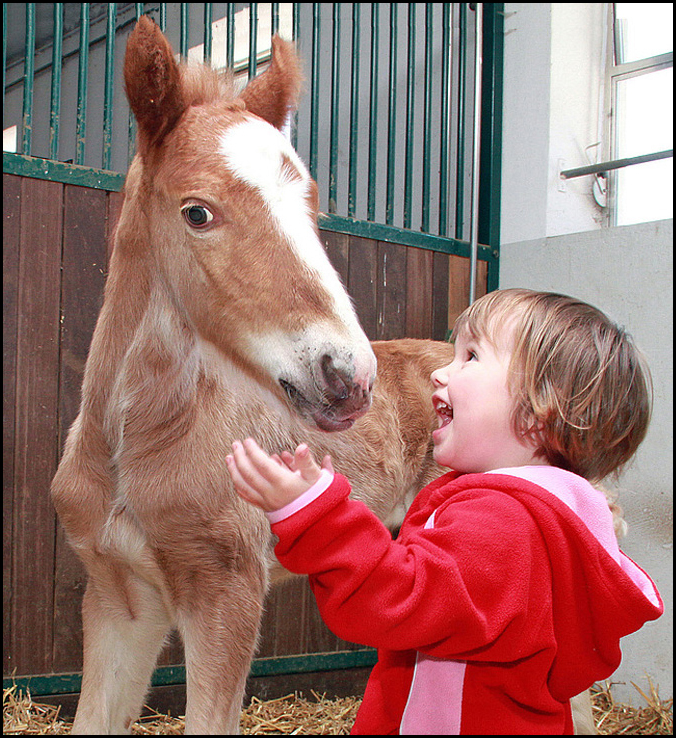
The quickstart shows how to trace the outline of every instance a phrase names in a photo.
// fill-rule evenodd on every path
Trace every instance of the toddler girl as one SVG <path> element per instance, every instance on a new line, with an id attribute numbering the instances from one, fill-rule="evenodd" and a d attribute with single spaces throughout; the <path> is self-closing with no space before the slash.
<path id="1" fill-rule="evenodd" d="M 662 614 L 662 601 L 651 579 L 618 549 L 607 499 L 593 485 L 622 469 L 645 437 L 650 415 L 650 375 L 630 337 L 594 307 L 569 297 L 525 290 L 502 290 L 479 299 L 460 316 L 454 328 L 455 354 L 452 363 L 432 373 L 433 403 L 440 422 L 433 434 L 435 460 L 452 470 L 422 490 L 411 505 L 396 541 L 363 503 L 349 499 L 349 480 L 334 472 L 328 456 L 319 468 L 306 445 L 270 458 L 252 439 L 235 443 L 227 464 L 239 495 L 265 511 L 279 540 L 275 552 L 280 562 L 292 572 L 308 574 L 323 619 L 338 637 L 378 648 L 378 656 L 352 733 L 360 734 L 573 734 L 570 699 L 598 680 L 608 678 L 621 662 L 619 639 Z"/>

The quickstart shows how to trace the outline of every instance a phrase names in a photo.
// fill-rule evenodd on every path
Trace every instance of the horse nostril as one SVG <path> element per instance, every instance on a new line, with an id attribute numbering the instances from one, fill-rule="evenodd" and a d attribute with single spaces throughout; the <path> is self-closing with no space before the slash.
<path id="1" fill-rule="evenodd" d="M 324 354 L 320 361 L 322 373 L 327 388 L 330 392 L 334 401 L 340 401 L 349 398 L 351 388 L 353 385 L 352 377 L 335 366 L 333 359 L 330 355 Z"/>

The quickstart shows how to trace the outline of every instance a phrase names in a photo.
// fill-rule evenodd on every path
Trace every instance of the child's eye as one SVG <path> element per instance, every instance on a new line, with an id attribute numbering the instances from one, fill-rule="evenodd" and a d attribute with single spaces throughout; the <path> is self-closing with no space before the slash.
<path id="1" fill-rule="evenodd" d="M 478 360 L 478 357 L 475 351 L 467 349 L 467 360 L 469 361 Z"/>

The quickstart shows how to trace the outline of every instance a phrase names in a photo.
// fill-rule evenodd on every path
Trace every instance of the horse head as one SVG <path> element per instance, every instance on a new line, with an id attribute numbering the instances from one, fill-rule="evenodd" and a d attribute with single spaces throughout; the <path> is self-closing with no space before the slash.
<path id="1" fill-rule="evenodd" d="M 161 283 L 182 321 L 207 343 L 286 402 L 305 420 L 326 431 L 346 429 L 369 408 L 377 361 L 349 299 L 320 242 L 317 225 L 318 201 L 316 184 L 281 130 L 298 102 L 301 84 L 300 63 L 292 44 L 274 37 L 271 65 L 237 94 L 232 78 L 201 65 L 178 64 L 169 43 L 152 20 L 143 15 L 128 39 L 124 68 L 126 92 L 138 126 L 137 153 L 127 178 L 125 208 L 133 208 L 133 217 L 120 218 L 127 224 L 133 221 L 136 248 L 149 249 Z M 119 226 L 115 249 L 122 247 L 124 225 Z"/>

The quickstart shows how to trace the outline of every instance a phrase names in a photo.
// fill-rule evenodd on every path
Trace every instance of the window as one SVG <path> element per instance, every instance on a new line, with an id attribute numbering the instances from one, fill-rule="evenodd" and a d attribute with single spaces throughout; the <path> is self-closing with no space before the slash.
<path id="1" fill-rule="evenodd" d="M 613 62 L 610 74 L 610 85 L 612 96 L 612 159 L 620 159 L 665 151 L 673 149 L 673 3 L 614 3 Z M 673 157 L 629 166 L 611 172 L 611 190 L 614 194 L 612 211 L 613 225 L 621 225 L 673 217 Z"/>

